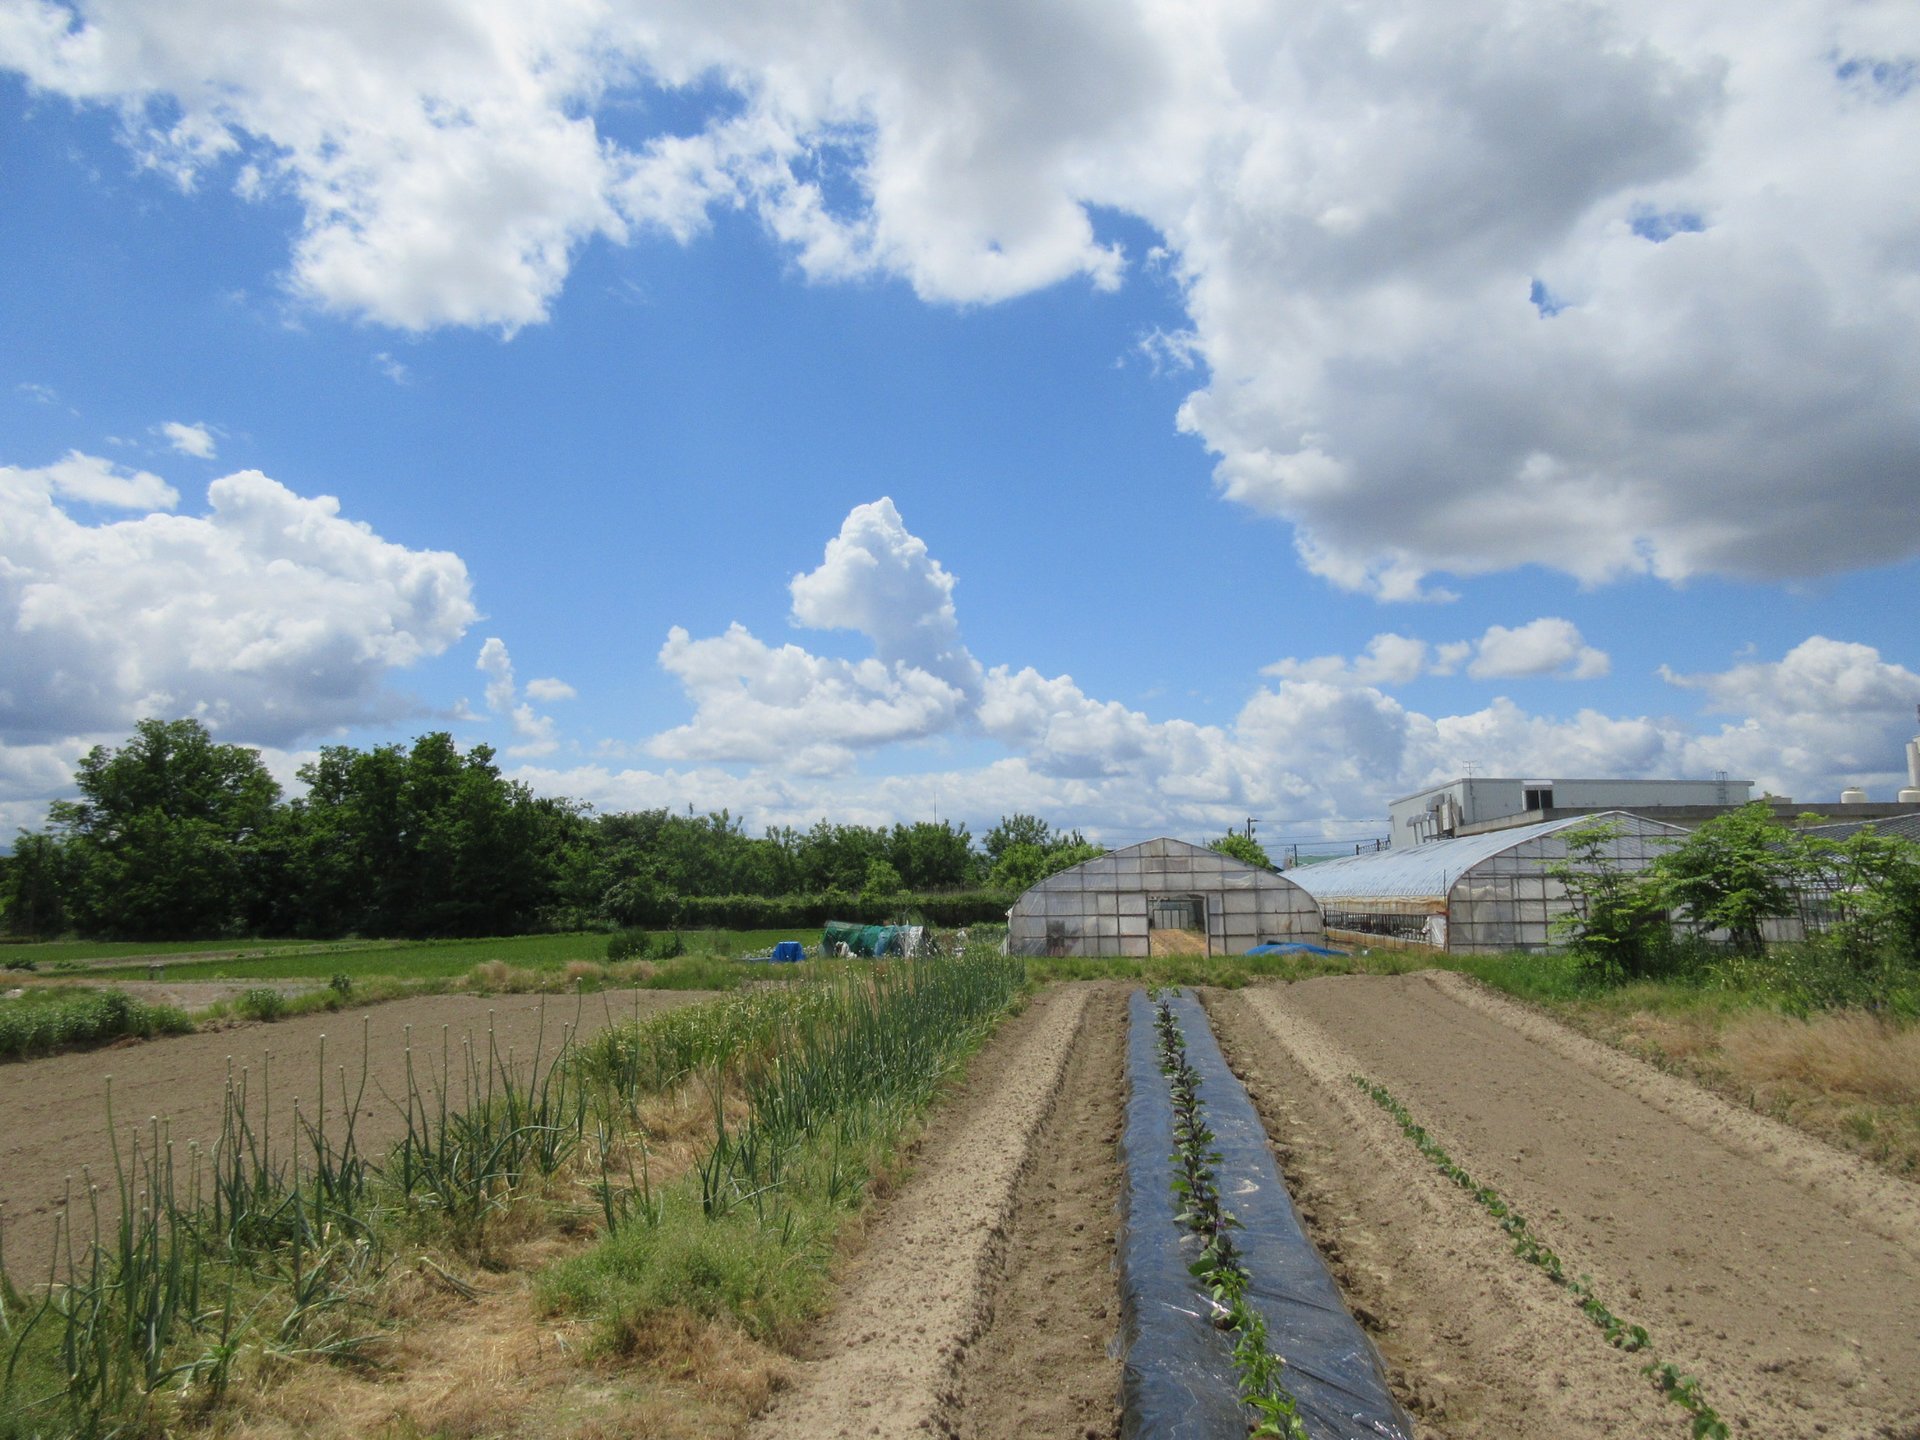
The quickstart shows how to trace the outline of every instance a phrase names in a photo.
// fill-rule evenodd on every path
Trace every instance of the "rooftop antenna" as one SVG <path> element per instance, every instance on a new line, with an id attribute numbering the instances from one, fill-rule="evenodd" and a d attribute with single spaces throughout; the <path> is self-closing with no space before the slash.
<path id="1" fill-rule="evenodd" d="M 1472 760 L 1465 761 L 1465 776 L 1469 779 L 1474 778 L 1476 769 L 1476 762 Z M 1916 707 L 1919 711 L 1920 707 Z"/>

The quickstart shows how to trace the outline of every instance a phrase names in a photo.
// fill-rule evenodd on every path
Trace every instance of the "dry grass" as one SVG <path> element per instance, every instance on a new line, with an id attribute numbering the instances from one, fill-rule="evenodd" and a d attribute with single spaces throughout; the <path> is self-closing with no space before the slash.
<path id="1" fill-rule="evenodd" d="M 1755 1086 L 1792 1084 L 1824 1096 L 1891 1106 L 1920 1105 L 1920 1028 L 1895 1024 L 1876 1016 L 1843 1012 L 1802 1019 L 1773 1015 L 1752 1015 L 1730 1023 L 1721 1041 L 1721 1060 L 1736 1083 Z"/>
<path id="2" fill-rule="evenodd" d="M 218 1434 L 244 1440 L 337 1440 L 377 1435 L 386 1440 L 479 1440 L 483 1437 L 570 1440 L 647 1436 L 708 1440 L 737 1434 L 784 1380 L 788 1361 L 730 1325 L 685 1313 L 654 1316 L 643 1330 L 625 1326 L 614 1357 L 588 1323 L 551 1315 L 533 1295 L 538 1272 L 551 1261 L 592 1244 L 598 1235 L 597 1163 L 585 1154 L 541 1191 L 489 1217 L 483 1244 L 471 1255 L 438 1250 L 392 1267 L 372 1297 L 370 1327 L 381 1335 L 365 1369 L 346 1369 L 317 1360 L 256 1368 L 213 1422 Z M 701 1085 L 690 1084 L 647 1101 L 633 1116 L 652 1184 L 665 1185 L 686 1172 L 712 1137 L 713 1099 Z M 729 1092 L 722 1100 L 730 1124 L 745 1118 L 745 1098 Z M 610 1162 L 616 1172 L 626 1164 L 626 1142 L 618 1142 Z"/>
<path id="3" fill-rule="evenodd" d="M 1702 1006 L 1676 1011 L 1572 1003 L 1550 1007 L 1581 1030 L 1695 1080 L 1725 1096 L 1878 1163 L 1899 1176 L 1920 1176 L 1920 1027 L 1857 1011 L 1824 1012 L 1804 1019 L 1771 1012 Z"/>
<path id="4" fill-rule="evenodd" d="M 1208 937 L 1202 932 L 1175 929 L 1157 928 L 1149 931 L 1149 952 L 1151 956 L 1191 955 L 1202 956 L 1208 954 Z"/>

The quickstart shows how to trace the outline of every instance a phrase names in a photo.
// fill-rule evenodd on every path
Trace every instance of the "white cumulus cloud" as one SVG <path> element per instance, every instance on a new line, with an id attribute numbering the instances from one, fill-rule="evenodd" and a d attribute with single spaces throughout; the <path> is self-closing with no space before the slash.
<path id="1" fill-rule="evenodd" d="M 0 743 L 10 746 L 57 743 L 74 736 L 123 735 L 143 715 L 195 715 L 232 738 L 272 745 L 339 726 L 398 714 L 406 705 L 384 689 L 389 673 L 445 650 L 475 618 L 465 566 L 450 553 L 408 549 L 341 515 L 332 497 L 302 497 L 257 471 L 242 471 L 211 482 L 205 516 L 152 513 L 91 525 L 65 512 L 59 499 L 85 499 L 127 508 L 174 503 L 173 492 L 150 476 L 122 474 L 98 461 L 72 456 L 46 470 L 0 468 Z"/>
<path id="2" fill-rule="evenodd" d="M 1466 673 L 1475 678 L 1511 678 L 1553 675 L 1582 680 L 1605 677 L 1611 668 L 1608 654 L 1587 644 L 1575 624 L 1560 617 L 1544 617 L 1515 628 L 1491 625 L 1478 642 Z"/>
<path id="3" fill-rule="evenodd" d="M 820 567 L 792 579 L 792 616 L 796 624 L 813 629 L 848 629 L 869 637 L 881 662 L 889 666 L 908 666 L 936 675 L 963 689 L 978 687 L 979 667 L 961 642 L 952 593 L 955 580 L 929 553 L 923 540 L 908 531 L 890 497 L 855 507 L 827 547 Z"/>
<path id="4" fill-rule="evenodd" d="M 838 659 L 765 643 L 740 626 L 702 640 L 675 626 L 659 656 L 695 707 L 691 719 L 647 742 L 666 770 L 543 772 L 533 781 L 603 803 L 726 805 L 758 823 L 802 823 L 823 813 L 888 818 L 939 813 L 986 823 L 1016 808 L 1069 816 L 1098 834 L 1137 836 L 1143 827 L 1205 832 L 1253 813 L 1285 826 L 1338 834 L 1379 826 L 1388 800 L 1477 768 L 1531 773 L 1697 778 L 1725 769 L 1777 792 L 1821 799 L 1845 784 L 1897 785 L 1903 717 L 1920 678 L 1867 646 L 1812 637 L 1777 661 L 1754 661 L 1704 675 L 1666 675 L 1679 697 L 1697 691 L 1726 722 L 1581 710 L 1570 718 L 1531 713 L 1504 696 L 1466 713 L 1428 714 L 1402 704 L 1387 688 L 1466 667 L 1470 677 L 1597 677 L 1608 661 L 1567 619 L 1549 617 L 1438 645 L 1395 633 L 1375 636 L 1361 656 L 1280 660 L 1231 720 L 1221 725 L 1162 718 L 1088 694 L 1070 677 L 1000 664 L 982 671 L 964 646 L 952 601 L 953 580 L 892 510 L 856 509 L 839 540 L 877 528 L 885 545 L 830 545 L 824 566 L 795 580 L 796 614 L 861 630 L 896 658 Z M 1002 754 L 984 765 L 890 777 L 863 776 L 854 762 L 889 745 L 987 742 Z M 901 636 L 922 637 L 921 657 L 965 656 L 970 689 L 900 657 Z M 880 564 L 873 551 L 911 563 Z"/>
<path id="5" fill-rule="evenodd" d="M 1910 4 L 1825 0 L 1759 7 L 1733 0 L 1488 0 L 1424 7 L 1397 0 L 1310 0 L 1279 6 L 1053 0 L 1021 6 L 903 7 L 877 0 L 813 6 L 530 0 L 335 6 L 294 17 L 282 6 L 15 0 L 0 27 L 0 59 L 42 90 L 117 109 L 142 161 L 188 185 L 229 177 L 243 195 L 292 197 L 303 215 L 288 273 L 313 303 L 410 330 L 450 324 L 513 328 L 542 320 L 582 246 L 657 230 L 695 244 L 714 209 L 749 208 L 814 280 L 899 276 L 931 302 L 986 303 L 1077 277 L 1102 288 L 1128 283 L 1135 258 L 1099 232 L 1103 213 L 1151 226 L 1187 308 L 1188 328 L 1155 346 L 1194 365 L 1199 380 L 1177 420 L 1214 452 L 1222 494 L 1291 525 L 1302 562 L 1335 584 L 1394 598 L 1445 598 L 1436 579 L 1538 564 L 1596 582 L 1626 574 L 1817 575 L 1904 558 L 1920 547 L 1920 351 L 1919 145 L 1920 17 Z M 704 97 L 705 123 L 668 123 L 662 98 Z"/>
<path id="6" fill-rule="evenodd" d="M 475 667 L 486 676 L 485 701 L 490 711 L 507 719 L 518 742 L 509 747 L 508 753 L 517 757 L 534 758 L 547 756 L 560 747 L 552 717 L 538 713 L 531 704 L 520 699 L 513 664 L 506 646 L 498 637 L 489 637 L 483 642 Z M 546 698 L 555 685 L 570 695 L 571 689 L 555 681 L 534 681 L 525 688 L 531 697 L 537 685 L 543 693 L 533 698 Z"/>
<path id="7" fill-rule="evenodd" d="M 209 427 L 200 422 L 190 423 L 167 421 L 157 427 L 174 451 L 194 458 L 210 460 L 216 457 L 216 442 Z"/>
<path id="8" fill-rule="evenodd" d="M 178 504 L 179 493 L 163 479 L 149 472 L 132 470 L 102 458 L 73 450 L 51 465 L 36 470 L 0 466 L 0 484 L 24 494 L 44 493 L 105 508 L 129 510 L 170 510 Z"/>
<path id="9" fill-rule="evenodd" d="M 1326 655 L 1306 659 L 1287 657 L 1263 667 L 1262 673 L 1282 679 L 1387 688 L 1404 685 L 1422 677 L 1452 675 L 1465 663 L 1467 675 L 1477 679 L 1544 677 L 1583 680 L 1602 678 L 1611 671 L 1610 656 L 1587 643 L 1574 623 L 1559 617 L 1544 617 L 1516 627 L 1492 625 L 1477 639 L 1430 644 L 1422 639 L 1391 633 L 1376 634 L 1359 656 Z"/>

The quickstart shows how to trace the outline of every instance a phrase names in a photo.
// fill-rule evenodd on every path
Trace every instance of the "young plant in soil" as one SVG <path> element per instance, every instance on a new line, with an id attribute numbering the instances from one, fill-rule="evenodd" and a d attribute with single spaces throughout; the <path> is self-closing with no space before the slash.
<path id="1" fill-rule="evenodd" d="M 1460 1187 L 1495 1218 L 1512 1239 L 1514 1254 L 1543 1271 L 1552 1282 L 1566 1290 L 1610 1344 L 1626 1352 L 1645 1352 L 1649 1358 L 1641 1370 L 1667 1398 L 1689 1411 L 1693 1440 L 1728 1440 L 1730 1429 L 1702 1394 L 1698 1380 L 1655 1356 L 1647 1329 L 1618 1317 L 1596 1294 L 1589 1274 L 1569 1279 L 1562 1259 L 1533 1232 L 1525 1218 L 1491 1186 L 1478 1184 L 1383 1085 L 1355 1074 L 1349 1078 L 1400 1126 L 1401 1130 L 1444 1176 Z"/>
<path id="2" fill-rule="evenodd" d="M 1162 1074 L 1168 1078 L 1173 1103 L 1175 1150 L 1170 1159 L 1175 1172 L 1170 1186 L 1179 1198 L 1178 1220 L 1203 1241 L 1200 1255 L 1189 1268 L 1213 1306 L 1217 1324 L 1234 1336 L 1233 1354 L 1241 1399 L 1253 1412 L 1249 1435 L 1287 1440 L 1310 1440 L 1295 1399 L 1282 1380 L 1286 1362 L 1269 1348 L 1266 1320 L 1247 1302 L 1248 1274 L 1231 1237 L 1238 1221 L 1222 1206 L 1214 1168 L 1221 1156 L 1211 1148 L 1214 1136 L 1207 1126 L 1199 1093 L 1200 1077 L 1188 1060 L 1184 1038 L 1169 1002 L 1155 990 L 1156 1026 Z"/>

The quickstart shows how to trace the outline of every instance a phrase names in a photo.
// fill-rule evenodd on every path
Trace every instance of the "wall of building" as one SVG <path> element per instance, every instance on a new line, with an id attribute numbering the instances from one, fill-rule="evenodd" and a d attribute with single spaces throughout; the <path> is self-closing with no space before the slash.
<path id="1" fill-rule="evenodd" d="M 1437 837 L 1420 823 L 1439 805 L 1450 801 L 1457 815 L 1451 834 L 1468 834 L 1506 824 L 1520 824 L 1582 812 L 1678 807 L 1702 807 L 1709 813 L 1746 803 L 1753 784 L 1744 780 L 1656 780 L 1601 778 L 1545 778 L 1477 777 L 1457 780 L 1389 803 L 1390 846 L 1401 849 Z M 1528 790 L 1550 790 L 1551 806 L 1527 810 Z"/>

